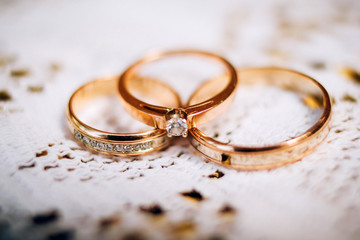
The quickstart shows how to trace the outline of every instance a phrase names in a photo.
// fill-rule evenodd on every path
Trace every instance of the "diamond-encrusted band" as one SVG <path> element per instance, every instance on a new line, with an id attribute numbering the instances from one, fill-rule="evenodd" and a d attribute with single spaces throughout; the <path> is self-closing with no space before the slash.
<path id="1" fill-rule="evenodd" d="M 126 133 L 128 134 L 107 132 L 96 129 L 82 122 L 77 116 L 78 111 L 84 106 L 84 102 L 108 95 L 116 95 L 116 87 L 119 76 L 115 76 L 113 77 L 99 79 L 88 83 L 79 88 L 72 96 L 69 101 L 67 113 L 67 117 L 70 129 L 76 139 L 89 149 L 105 154 L 121 156 L 131 156 L 140 155 L 152 152 L 168 146 L 171 140 L 167 135 L 167 131 L 156 128 L 148 131 L 136 133 Z M 152 85 L 160 84 L 162 89 L 167 87 L 163 84 L 154 80 L 150 80 Z M 180 105 L 179 101 L 175 104 Z M 177 96 L 175 96 L 175 100 L 177 101 Z"/>
<path id="2" fill-rule="evenodd" d="M 155 149 L 161 148 L 165 145 L 166 147 L 168 140 L 166 135 L 155 139 L 151 139 L 143 142 L 130 143 L 130 142 L 124 143 L 126 142 L 115 142 L 117 141 L 112 142 L 96 139 L 95 139 L 88 135 L 80 132 L 78 130 L 74 130 L 74 137 L 83 144 L 87 147 L 91 149 L 99 152 L 106 153 L 114 155 L 138 155 L 153 151 Z"/>

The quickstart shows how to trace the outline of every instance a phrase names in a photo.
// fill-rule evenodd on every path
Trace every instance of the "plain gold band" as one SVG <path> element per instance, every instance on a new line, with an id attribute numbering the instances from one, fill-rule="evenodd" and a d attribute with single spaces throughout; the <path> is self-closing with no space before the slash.
<path id="1" fill-rule="evenodd" d="M 278 144 L 261 147 L 250 147 L 227 144 L 216 140 L 206 135 L 197 128 L 193 128 L 189 130 L 189 139 L 194 148 L 207 158 L 217 163 L 243 170 L 252 170 L 269 169 L 300 160 L 306 155 L 313 151 L 316 146 L 323 141 L 329 131 L 328 123 L 331 117 L 331 103 L 329 95 L 324 87 L 314 79 L 301 73 L 286 69 L 276 68 L 259 68 L 238 70 L 238 75 L 244 85 L 260 83 L 275 86 L 294 91 L 300 94 L 305 102 L 310 100 L 313 107 L 319 107 L 323 109 L 322 115 L 314 125 L 304 133 L 298 136 Z M 216 89 L 216 81 L 222 80 L 220 78 L 204 83 L 192 96 L 189 100 L 189 104 L 193 104 L 202 100 L 207 94 L 211 95 Z M 196 122 L 192 124 L 196 125 Z"/>
<path id="2" fill-rule="evenodd" d="M 116 95 L 119 76 L 103 78 L 92 81 L 82 86 L 74 92 L 69 101 L 67 111 L 67 117 L 70 129 L 76 139 L 90 149 L 105 154 L 123 156 L 141 155 L 155 151 L 165 147 L 171 143 L 165 130 L 155 128 L 149 131 L 134 133 L 115 133 L 103 131 L 92 127 L 81 121 L 77 116 L 78 112 L 90 101 L 102 96 Z M 157 97 L 157 93 L 161 92 L 168 96 L 168 98 L 160 100 L 164 105 L 166 100 L 170 99 L 176 107 L 181 105 L 180 100 L 177 94 L 168 86 L 158 81 L 151 79 L 146 79 L 135 76 L 132 80 L 137 87 L 137 91 L 141 92 L 149 97 Z"/>

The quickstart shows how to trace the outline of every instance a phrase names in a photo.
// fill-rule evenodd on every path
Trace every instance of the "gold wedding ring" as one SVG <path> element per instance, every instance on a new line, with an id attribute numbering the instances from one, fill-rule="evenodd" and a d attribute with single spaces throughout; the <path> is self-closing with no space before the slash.
<path id="1" fill-rule="evenodd" d="M 328 125 L 331 115 L 331 103 L 329 95 L 322 85 L 312 78 L 301 73 L 290 70 L 278 68 L 255 68 L 251 69 L 238 70 L 238 75 L 241 80 L 242 85 L 264 84 L 274 86 L 295 92 L 301 95 L 303 101 L 308 103 L 309 106 L 322 109 L 322 114 L 315 124 L 302 134 L 296 137 L 282 142 L 278 144 L 261 147 L 251 147 L 229 144 L 218 141 L 206 135 L 197 128 L 189 129 L 189 139 L 194 148 L 207 158 L 215 162 L 236 168 L 242 170 L 252 170 L 269 169 L 300 160 L 306 155 L 313 151 L 316 146 L 327 136 L 329 129 Z M 217 91 L 217 82 L 221 81 L 221 77 L 205 83 L 191 96 L 188 102 L 189 106 L 203 101 L 203 99 Z M 193 125 L 196 125 L 196 119 L 194 119 Z"/>
<path id="2" fill-rule="evenodd" d="M 150 55 L 131 65 L 121 76 L 119 82 L 119 91 L 124 108 L 135 118 L 148 125 L 162 129 L 166 129 L 169 137 L 174 136 L 187 136 L 187 131 L 193 127 L 192 122 L 196 122 L 198 125 L 209 121 L 226 109 L 231 103 L 234 97 L 234 91 L 237 85 L 237 78 L 236 71 L 230 63 L 222 57 L 206 52 L 194 50 L 184 50 L 182 51 L 177 51 L 161 52 Z M 140 100 L 131 92 L 134 86 L 132 78 L 140 66 L 146 63 L 158 60 L 167 57 L 177 56 L 178 55 L 193 55 L 208 58 L 216 61 L 224 66 L 227 71 L 226 78 L 221 82 L 217 82 L 217 88 L 222 90 L 214 95 L 198 103 L 182 107 L 173 107 L 168 104 L 161 106 L 150 104 Z"/>
<path id="3" fill-rule="evenodd" d="M 70 129 L 77 140 L 83 143 L 86 147 L 98 152 L 105 154 L 121 156 L 129 156 L 146 154 L 165 147 L 169 145 L 170 141 L 165 130 L 157 128 L 143 132 L 133 133 L 115 133 L 103 131 L 92 127 L 86 124 L 78 118 L 79 112 L 86 107 L 93 101 L 101 97 L 115 95 L 117 95 L 117 88 L 119 76 L 112 77 L 95 80 L 84 85 L 77 90 L 71 97 L 68 104 L 67 113 L 67 117 Z M 162 83 L 152 79 L 146 79 L 134 76 L 131 82 L 137 86 L 136 90 L 150 98 L 155 98 L 162 104 L 170 105 L 175 108 L 180 106 L 180 99 L 176 93 L 169 87 Z M 159 94 L 164 97 L 159 99 Z"/>

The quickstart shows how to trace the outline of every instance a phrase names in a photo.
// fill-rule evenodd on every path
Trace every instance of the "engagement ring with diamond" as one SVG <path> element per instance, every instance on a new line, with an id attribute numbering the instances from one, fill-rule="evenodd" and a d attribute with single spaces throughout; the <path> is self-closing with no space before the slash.
<path id="1" fill-rule="evenodd" d="M 234 91 L 236 88 L 238 79 L 235 68 L 226 60 L 221 57 L 211 53 L 195 50 L 184 50 L 180 51 L 176 51 L 160 52 L 149 55 L 135 63 L 126 69 L 120 78 L 118 88 L 121 101 L 125 108 L 133 117 L 142 122 L 151 126 L 155 126 L 161 129 L 166 129 L 168 137 L 178 136 L 187 137 L 189 129 L 194 127 L 193 123 L 196 118 L 196 125 L 202 124 L 211 120 L 217 116 L 229 106 L 233 100 L 234 96 Z M 133 90 L 140 87 L 135 85 L 132 81 L 136 78 L 136 72 L 141 65 L 161 59 L 171 57 L 178 56 L 187 55 L 205 58 L 214 60 L 225 68 L 226 72 L 223 74 L 227 77 L 213 89 L 215 94 L 206 99 L 202 99 L 197 103 L 179 108 L 174 108 L 171 99 L 163 106 L 154 105 L 147 103 L 141 100 L 134 95 Z M 155 87 L 151 90 L 159 93 L 158 99 L 168 99 L 166 95 Z"/>

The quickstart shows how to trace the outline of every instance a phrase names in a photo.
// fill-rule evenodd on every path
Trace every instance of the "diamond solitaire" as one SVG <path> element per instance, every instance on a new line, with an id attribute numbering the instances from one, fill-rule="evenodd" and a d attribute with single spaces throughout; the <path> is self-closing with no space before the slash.
<path id="1" fill-rule="evenodd" d="M 167 137 L 178 136 L 187 137 L 189 131 L 196 127 L 193 123 L 195 119 L 198 125 L 203 124 L 213 119 L 229 106 L 234 99 L 238 81 L 236 70 L 227 60 L 220 56 L 211 53 L 195 50 L 174 50 L 176 51 L 156 52 L 148 55 L 131 65 L 120 75 L 117 86 L 121 101 L 126 110 L 136 119 L 150 126 L 154 126 L 158 129 L 167 131 Z M 222 71 L 226 70 L 223 75 L 224 79 L 208 82 L 201 84 L 204 88 L 196 90 L 197 98 L 183 105 L 178 94 L 165 83 L 161 84 L 151 79 L 136 73 L 142 65 L 167 58 L 178 57 L 183 57 L 183 55 L 187 55 L 214 60 L 223 66 Z M 160 105 L 156 105 L 145 102 L 138 98 L 136 92 L 141 93 L 148 97 L 154 97 Z M 193 74 L 192 69 L 189 73 Z M 195 69 L 199 66 L 196 64 Z"/>
<path id="2" fill-rule="evenodd" d="M 186 113 L 183 111 L 179 109 L 173 109 L 167 113 L 166 118 L 167 119 L 166 124 L 167 135 L 170 137 L 174 136 L 178 136 L 187 137 L 188 125 L 187 127 Z"/>

